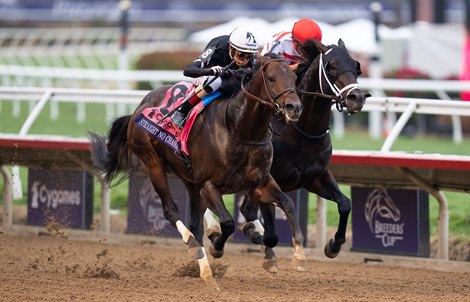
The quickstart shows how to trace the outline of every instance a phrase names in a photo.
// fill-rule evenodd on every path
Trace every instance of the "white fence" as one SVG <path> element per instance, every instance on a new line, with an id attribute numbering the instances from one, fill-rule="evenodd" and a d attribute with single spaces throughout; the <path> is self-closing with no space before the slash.
<path id="1" fill-rule="evenodd" d="M 66 28 L 3 28 L 0 33 L 0 64 L 10 65 L 35 66 L 88 68 L 105 69 L 118 69 L 118 57 L 121 51 L 120 46 L 121 35 L 120 28 L 104 27 L 100 28 L 78 27 L 68 27 Z M 158 51 L 164 51 L 187 50 L 190 46 L 184 41 L 187 35 L 187 30 L 180 28 L 171 28 L 157 27 L 139 28 L 135 27 L 130 29 L 127 38 L 127 45 L 126 52 L 131 60 L 138 58 L 143 54 Z"/>
<path id="2" fill-rule="evenodd" d="M 12 65 L 0 65 L 0 83 L 4 86 L 42 86 L 81 87 L 102 88 L 133 87 L 138 80 L 148 82 L 157 87 L 164 83 L 170 83 L 189 79 L 183 76 L 182 71 L 176 70 L 162 70 L 148 71 L 144 70 L 128 71 L 110 71 L 95 69 L 82 69 L 16 66 Z M 448 93 L 456 93 L 470 90 L 470 81 L 446 81 L 424 80 L 405 80 L 360 78 L 359 83 L 361 88 L 366 91 L 371 91 L 374 95 L 386 96 L 388 91 L 428 92 L 433 93 L 441 100 L 452 100 Z M 375 112 L 369 119 L 369 130 L 372 137 L 377 138 L 385 126 L 388 133 L 392 131 L 396 124 L 396 112 L 405 112 L 403 106 L 407 101 L 397 102 L 392 106 L 390 97 L 374 97 L 367 100 L 365 111 Z M 457 114 L 452 114 L 453 141 L 460 144 L 463 138 L 461 122 Z M 342 115 L 334 113 L 334 134 L 338 137 L 344 136 L 344 119 Z M 443 108 L 439 107 L 434 111 L 427 114 L 439 114 Z M 379 112 L 386 113 L 387 123 L 383 122 L 382 116 Z M 422 107 L 418 105 L 416 109 L 418 113 L 424 113 Z M 409 120 L 414 110 L 410 108 L 407 112 Z M 110 106 L 108 116 L 113 116 L 114 112 Z M 83 120 L 83 115 L 77 115 L 77 120 Z M 122 108 L 118 109 L 118 113 L 124 113 Z M 375 103 L 378 99 L 382 100 L 380 104 Z M 84 112 L 83 108 L 77 112 Z M 402 121 L 406 118 L 401 116 Z"/>

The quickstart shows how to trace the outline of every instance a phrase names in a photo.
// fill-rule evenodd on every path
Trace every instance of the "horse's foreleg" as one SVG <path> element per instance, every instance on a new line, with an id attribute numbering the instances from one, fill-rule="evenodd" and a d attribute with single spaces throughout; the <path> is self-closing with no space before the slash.
<path id="1" fill-rule="evenodd" d="M 237 227 L 241 232 L 251 239 L 252 242 L 256 244 L 263 244 L 264 238 L 264 228 L 260 221 L 259 222 L 258 215 L 259 203 L 252 201 L 247 195 L 243 195 L 242 198 L 243 200 L 240 209 L 241 214 L 245 217 L 246 223 L 241 224 Z"/>
<path id="2" fill-rule="evenodd" d="M 208 238 L 212 241 L 212 238 L 214 238 L 220 235 L 221 233 L 220 225 L 218 221 L 214 218 L 214 214 L 210 209 L 206 209 L 205 213 L 204 211 L 204 215 L 205 233 L 206 233 Z"/>
<path id="3" fill-rule="evenodd" d="M 327 170 L 323 175 L 310 186 L 305 188 L 308 190 L 317 194 L 323 198 L 336 202 L 338 210 L 339 216 L 338 228 L 333 239 L 329 240 L 324 249 L 325 255 L 330 258 L 334 258 L 339 254 L 341 247 L 346 241 L 346 232 L 348 220 L 351 209 L 351 200 L 341 192 L 337 183 L 332 174 Z"/>
<path id="4" fill-rule="evenodd" d="M 278 237 L 275 232 L 275 209 L 271 204 L 256 202 L 251 199 L 248 195 L 242 195 L 243 200 L 240 208 L 240 212 L 245 218 L 247 222 L 239 225 L 239 230 L 243 232 L 246 236 L 250 238 L 253 243 L 262 245 L 261 249 L 265 254 L 262 267 L 268 272 L 273 273 L 277 273 L 279 269 L 278 270 L 277 260 L 273 248 L 278 243 Z M 265 238 L 265 229 L 258 218 L 258 210 L 261 209 L 261 211 L 265 225 L 268 225 Z"/>
<path id="5" fill-rule="evenodd" d="M 223 256 L 225 243 L 231 234 L 233 234 L 235 228 L 235 224 L 233 218 L 228 211 L 225 206 L 221 195 L 218 189 L 208 180 L 202 187 L 200 191 L 201 193 L 201 198 L 205 201 L 208 206 L 215 214 L 219 216 L 219 220 L 221 231 L 220 235 L 215 235 L 210 238 L 211 242 L 211 246 L 209 250 L 214 258 L 219 258 Z"/>
<path id="6" fill-rule="evenodd" d="M 195 188 L 193 184 L 185 184 L 187 189 L 190 197 L 190 207 L 191 211 L 190 218 L 190 223 L 189 228 L 192 233 L 199 244 L 203 247 L 203 236 L 204 234 L 203 217 L 206 207 L 201 201 L 199 194 Z"/>
<path id="7" fill-rule="evenodd" d="M 282 191 L 272 177 L 270 176 L 264 188 L 257 188 L 253 193 L 253 199 L 268 203 L 275 203 L 282 209 L 286 216 L 290 226 L 293 235 L 292 242 L 295 248 L 295 252 L 292 261 L 292 266 L 299 271 L 306 271 L 306 257 L 303 248 L 304 238 L 296 216 L 295 215 L 295 207 L 292 199 L 283 192 Z"/>
<path id="8" fill-rule="evenodd" d="M 265 203 L 260 203 L 259 206 L 264 222 L 264 239 L 263 243 L 268 247 L 274 247 L 277 245 L 279 238 L 276 233 L 275 224 L 275 209 L 274 205 Z"/>
<path id="9" fill-rule="evenodd" d="M 265 226 L 264 247 L 265 256 L 263 263 L 263 268 L 268 272 L 272 273 L 276 273 L 279 271 L 276 257 L 274 252 L 273 247 L 277 245 L 279 238 L 276 233 L 275 224 L 275 207 L 271 204 L 261 203 L 259 205 L 263 218 Z"/>

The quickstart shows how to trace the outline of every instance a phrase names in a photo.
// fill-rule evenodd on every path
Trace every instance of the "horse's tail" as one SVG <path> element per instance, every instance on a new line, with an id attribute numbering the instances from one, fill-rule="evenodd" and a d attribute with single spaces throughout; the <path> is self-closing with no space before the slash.
<path id="1" fill-rule="evenodd" d="M 132 115 L 125 115 L 114 120 L 110 129 L 107 137 L 102 136 L 95 133 L 90 132 L 89 136 L 91 144 L 91 156 L 95 167 L 104 174 L 105 180 L 108 184 L 112 182 L 120 172 L 123 175 L 118 179 L 117 184 L 128 178 L 134 169 L 131 158 L 131 154 L 128 143 L 127 132 L 128 126 Z"/>

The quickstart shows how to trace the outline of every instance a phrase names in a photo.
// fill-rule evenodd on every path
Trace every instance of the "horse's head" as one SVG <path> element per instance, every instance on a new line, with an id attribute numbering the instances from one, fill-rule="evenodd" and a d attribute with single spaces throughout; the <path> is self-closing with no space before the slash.
<path id="1" fill-rule="evenodd" d="M 302 111 L 302 105 L 295 89 L 295 76 L 289 68 L 288 64 L 284 60 L 273 54 L 269 54 L 264 56 L 258 56 L 253 65 L 253 80 L 256 81 L 255 77 L 258 77 L 262 84 L 260 97 L 268 104 L 276 109 L 276 115 L 283 117 L 287 123 L 296 122 L 299 118 Z"/>
<path id="2" fill-rule="evenodd" d="M 350 56 L 343 41 L 340 39 L 337 45 L 332 45 L 326 46 L 317 40 L 310 41 L 320 53 L 317 57 L 318 61 L 318 73 L 320 90 L 322 94 L 334 95 L 337 102 L 337 106 L 338 110 L 342 110 L 342 108 L 346 108 L 349 113 L 356 113 L 361 111 L 366 99 L 365 95 L 359 88 L 357 81 L 358 76 L 361 74 L 360 64 Z M 308 43 L 306 42 L 305 50 L 308 50 Z"/>

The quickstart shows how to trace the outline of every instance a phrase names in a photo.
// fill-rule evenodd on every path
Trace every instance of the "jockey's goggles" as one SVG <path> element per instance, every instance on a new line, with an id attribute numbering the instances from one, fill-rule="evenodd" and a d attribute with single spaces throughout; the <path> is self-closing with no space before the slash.
<path id="1" fill-rule="evenodd" d="M 254 54 L 252 53 L 242 52 L 238 50 L 237 49 L 234 53 L 234 55 L 240 59 L 244 60 L 245 59 L 252 60 L 250 59 L 254 58 Z"/>

